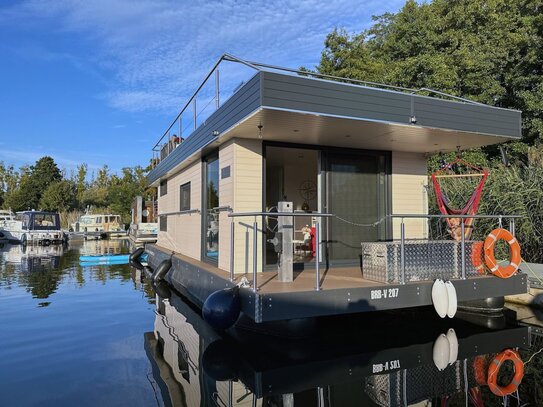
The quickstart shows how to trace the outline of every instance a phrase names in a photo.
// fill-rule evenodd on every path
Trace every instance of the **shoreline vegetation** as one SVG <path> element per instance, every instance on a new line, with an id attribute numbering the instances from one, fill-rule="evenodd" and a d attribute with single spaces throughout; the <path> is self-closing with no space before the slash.
<path id="1" fill-rule="evenodd" d="M 10 209 L 15 212 L 32 209 L 59 212 L 61 216 L 62 227 L 66 229 L 89 209 L 90 213 L 109 213 L 121 215 L 122 221 L 127 226 L 131 220 L 131 207 L 134 198 L 139 195 L 147 196 L 152 195 L 154 191 L 147 189 L 147 182 L 145 177 L 146 169 L 139 166 L 123 168 L 120 174 L 111 173 L 106 164 L 95 173 L 89 173 L 87 164 L 82 164 L 69 174 L 64 170 L 60 170 L 52 157 L 44 156 L 30 166 L 23 166 L 17 169 L 12 165 L 0 163 L 0 209 Z"/>

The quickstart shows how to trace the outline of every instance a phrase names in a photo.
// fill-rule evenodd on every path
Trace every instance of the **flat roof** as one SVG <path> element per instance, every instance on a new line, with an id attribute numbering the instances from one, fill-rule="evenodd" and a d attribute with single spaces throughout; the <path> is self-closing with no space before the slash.
<path id="1" fill-rule="evenodd" d="M 462 149 L 479 147 L 521 138 L 521 112 L 467 101 L 449 100 L 391 89 L 386 89 L 268 70 L 260 70 L 242 86 L 148 174 L 148 179 L 151 184 L 199 158 L 206 148 L 214 148 L 232 138 L 259 138 L 263 140 L 364 149 L 429 153 L 454 151 L 459 145 Z"/>

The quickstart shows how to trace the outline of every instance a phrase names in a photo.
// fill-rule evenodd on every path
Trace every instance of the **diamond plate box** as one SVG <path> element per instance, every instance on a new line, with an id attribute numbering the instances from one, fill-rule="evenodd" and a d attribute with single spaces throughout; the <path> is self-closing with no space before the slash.
<path id="1" fill-rule="evenodd" d="M 434 280 L 440 278 L 445 280 L 462 278 L 461 257 L 461 243 L 450 240 L 405 240 L 405 281 Z M 387 242 L 362 242 L 362 269 L 364 278 L 385 283 L 401 283 L 401 241 L 389 241 Z M 479 274 L 475 266 L 482 263 L 482 242 L 472 241 L 465 241 L 465 268 L 467 277 Z"/>

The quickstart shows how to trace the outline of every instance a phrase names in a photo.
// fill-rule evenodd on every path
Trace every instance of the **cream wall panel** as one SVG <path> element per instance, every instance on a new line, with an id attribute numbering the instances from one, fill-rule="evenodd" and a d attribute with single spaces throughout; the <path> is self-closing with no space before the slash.
<path id="1" fill-rule="evenodd" d="M 234 139 L 234 147 L 233 208 L 235 212 L 262 211 L 263 181 L 263 168 L 262 145 L 261 140 Z M 235 256 L 234 260 L 236 273 L 251 273 L 253 266 L 253 222 L 257 220 L 258 234 L 258 250 L 257 267 L 260 272 L 262 268 L 262 247 L 263 237 L 261 217 L 235 218 Z M 228 233 L 228 243 L 230 238 Z"/>
<path id="2" fill-rule="evenodd" d="M 158 237 L 158 245 L 198 260 L 201 258 L 201 213 L 192 213 L 194 214 L 172 215 L 168 216 L 168 228 L 167 232 L 159 232 Z M 202 166 L 201 162 L 196 162 L 168 180 L 168 194 L 158 198 L 158 203 L 159 213 L 176 212 L 180 210 L 180 186 L 188 182 L 191 182 L 191 209 L 197 209 L 201 210 L 201 202 Z"/>
<path id="3" fill-rule="evenodd" d="M 423 154 L 418 153 L 396 152 L 392 152 L 392 210 L 393 214 L 428 214 L 427 188 L 426 190 L 428 180 L 426 159 Z M 413 219 L 405 220 L 406 238 L 427 238 L 427 224 L 426 220 Z M 396 218 L 393 222 L 393 235 L 394 239 L 400 239 L 400 220 Z"/>

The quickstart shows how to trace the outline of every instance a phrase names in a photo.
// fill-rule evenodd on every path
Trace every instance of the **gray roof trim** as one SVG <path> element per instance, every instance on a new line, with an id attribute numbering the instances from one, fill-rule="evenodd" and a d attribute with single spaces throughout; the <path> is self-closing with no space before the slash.
<path id="1" fill-rule="evenodd" d="M 430 129 L 489 135 L 509 139 L 521 139 L 521 111 L 430 97 L 391 90 L 352 84 L 324 79 L 260 70 L 202 124 L 182 143 L 146 176 L 151 184 L 170 173 L 184 161 L 217 140 L 222 143 L 221 138 L 213 135 L 216 131 L 220 135 L 231 129 L 260 109 L 267 109 L 333 117 Z M 416 123 L 410 123 L 416 119 Z"/>

